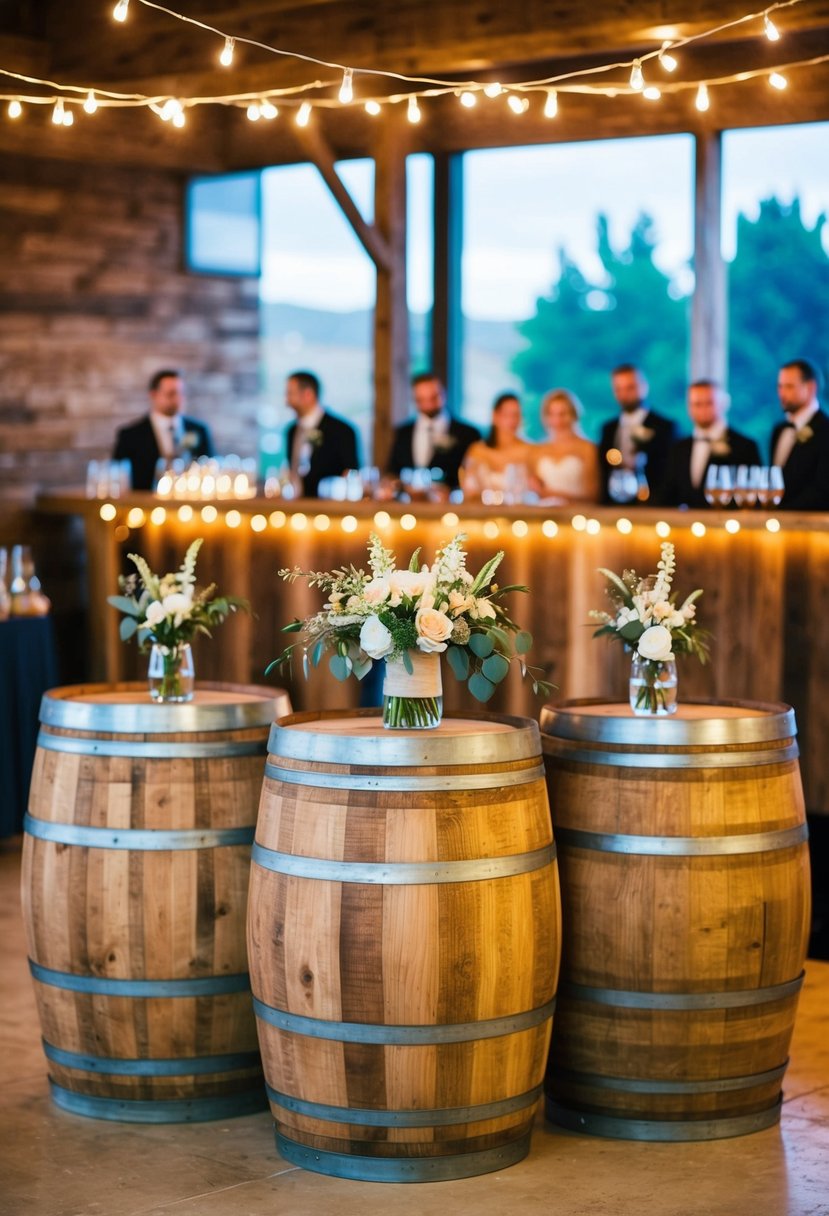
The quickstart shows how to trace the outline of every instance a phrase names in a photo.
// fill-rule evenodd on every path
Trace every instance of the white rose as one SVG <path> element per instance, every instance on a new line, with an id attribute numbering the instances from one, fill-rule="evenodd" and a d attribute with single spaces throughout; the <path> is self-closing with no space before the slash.
<path id="1" fill-rule="evenodd" d="M 618 613 L 615 624 L 617 628 L 621 628 L 627 624 L 639 620 L 639 614 L 636 608 L 623 607 Z"/>
<path id="2" fill-rule="evenodd" d="M 482 620 L 489 619 L 496 619 L 497 615 L 494 607 L 488 599 L 484 598 L 476 598 L 471 610 L 471 614 L 474 619 Z"/>
<path id="3" fill-rule="evenodd" d="M 389 574 L 388 579 L 390 590 L 392 597 L 407 596 L 410 600 L 415 600 L 425 592 L 431 591 L 434 585 L 434 577 L 427 570 L 421 571 L 395 570 Z"/>
<path id="4" fill-rule="evenodd" d="M 192 595 L 181 592 L 177 592 L 163 597 L 162 604 L 166 615 L 173 618 L 176 625 L 180 625 L 184 619 L 190 615 L 192 607 Z"/>
<path id="5" fill-rule="evenodd" d="M 145 623 L 150 628 L 154 628 L 166 618 L 167 614 L 164 606 L 161 601 L 152 601 L 147 605 Z"/>
<path id="6" fill-rule="evenodd" d="M 391 633 L 377 616 L 369 616 L 364 622 L 361 628 L 359 639 L 361 649 L 372 659 L 381 659 L 393 651 L 394 645 Z"/>
<path id="7" fill-rule="evenodd" d="M 429 653 L 446 651 L 446 644 L 452 633 L 453 623 L 447 615 L 433 608 L 420 609 L 415 615 L 415 624 L 418 635 L 417 645 L 420 650 Z"/>
<path id="8" fill-rule="evenodd" d="M 642 658 L 657 661 L 663 661 L 673 658 L 672 649 L 672 640 L 670 631 L 664 625 L 654 625 L 644 631 L 638 641 L 638 652 Z"/>
<path id="9" fill-rule="evenodd" d="M 374 606 L 383 603 L 389 598 L 390 592 L 390 588 L 388 579 L 384 577 L 379 577 L 373 579 L 366 584 L 362 594 L 364 601 L 368 604 Z"/>
<path id="10" fill-rule="evenodd" d="M 681 611 L 674 611 L 665 623 L 670 629 L 681 628 L 686 624 L 685 618 Z"/>
<path id="11" fill-rule="evenodd" d="M 675 611 L 674 607 L 667 601 L 659 601 L 653 605 L 653 616 L 655 621 L 662 622 L 667 620 L 674 615 Z"/>

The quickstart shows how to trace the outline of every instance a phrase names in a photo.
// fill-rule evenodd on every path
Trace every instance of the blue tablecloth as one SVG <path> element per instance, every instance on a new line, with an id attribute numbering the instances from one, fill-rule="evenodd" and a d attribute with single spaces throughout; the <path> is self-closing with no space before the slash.
<path id="1" fill-rule="evenodd" d="M 44 691 L 58 684 L 58 665 L 53 625 L 50 617 L 38 618 L 23 618 L 0 621 L 0 837 L 12 835 L 22 830 L 37 739 L 40 702 Z"/>

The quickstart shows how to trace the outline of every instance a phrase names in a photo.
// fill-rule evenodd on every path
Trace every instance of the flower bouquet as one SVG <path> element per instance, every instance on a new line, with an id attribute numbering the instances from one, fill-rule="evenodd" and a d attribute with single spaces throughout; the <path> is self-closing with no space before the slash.
<path id="1" fill-rule="evenodd" d="M 351 566 L 329 572 L 305 572 L 298 568 L 279 570 L 280 577 L 290 582 L 302 577 L 329 594 L 323 609 L 303 621 L 295 620 L 283 630 L 302 634 L 266 670 L 289 663 L 297 648 L 302 651 L 305 676 L 330 650 L 329 670 L 340 681 L 352 674 L 362 680 L 376 661 L 384 660 L 383 721 L 387 728 L 425 729 L 438 725 L 442 714 L 441 654 L 445 653 L 450 669 L 478 701 L 487 702 L 516 659 L 524 676 L 531 672 L 525 658 L 533 639 L 511 619 L 502 600 L 509 592 L 529 590 L 521 586 L 500 587 L 492 580 L 504 553 L 495 554 L 475 576 L 466 569 L 465 535 L 458 535 L 437 551 L 432 568 L 420 564 L 418 548 L 405 569 L 398 568 L 394 554 L 372 533 L 369 542 L 369 572 Z M 531 675 L 534 692 L 548 691 L 552 686 Z"/>
<path id="2" fill-rule="evenodd" d="M 593 635 L 619 639 L 633 654 L 629 702 L 635 714 L 662 715 L 676 712 L 677 704 L 675 655 L 693 654 L 704 664 L 708 657 L 708 633 L 700 628 L 696 618 L 696 601 L 702 593 L 701 589 L 694 590 L 678 608 L 671 593 L 675 566 L 674 546 L 668 542 L 662 544 L 657 573 L 641 579 L 631 570 L 624 571 L 621 577 L 603 567 L 600 571 L 609 582 L 607 593 L 613 605 L 613 612 L 591 610 L 590 617 L 601 624 Z"/>
<path id="3" fill-rule="evenodd" d="M 197 632 L 211 637 L 211 627 L 221 623 L 233 612 L 248 609 L 247 601 L 231 596 L 217 597 L 215 583 L 200 591 L 195 586 L 195 565 L 203 538 L 191 542 L 179 571 L 159 576 L 153 574 L 144 558 L 136 554 L 128 554 L 138 573 L 119 577 L 120 595 L 108 597 L 108 603 L 125 614 L 120 623 L 120 637 L 125 641 L 135 636 L 142 652 L 151 648 L 149 676 L 151 698 L 160 701 L 187 701 L 193 698 L 194 675 L 190 645 Z"/>

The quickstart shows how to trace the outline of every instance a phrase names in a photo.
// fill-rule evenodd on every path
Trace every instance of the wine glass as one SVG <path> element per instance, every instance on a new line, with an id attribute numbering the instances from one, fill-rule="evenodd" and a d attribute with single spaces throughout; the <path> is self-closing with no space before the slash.
<path id="1" fill-rule="evenodd" d="M 630 503 L 636 499 L 639 487 L 639 481 L 635 470 L 619 467 L 612 470 L 608 477 L 608 495 L 614 503 L 621 504 Z"/>
<path id="2" fill-rule="evenodd" d="M 749 473 L 748 466 L 741 465 L 736 468 L 732 496 L 734 504 L 737 508 L 743 507 L 748 502 L 748 487 Z"/>
<path id="3" fill-rule="evenodd" d="M 706 503 L 710 506 L 715 506 L 718 502 L 718 483 L 720 468 L 718 465 L 711 463 L 706 472 L 703 491 Z"/>
<path id="4" fill-rule="evenodd" d="M 764 507 L 769 506 L 772 500 L 769 475 L 770 471 L 768 466 L 754 466 L 752 469 L 753 478 L 756 492 L 756 499 L 759 506 Z"/>
<path id="5" fill-rule="evenodd" d="M 779 505 L 783 498 L 785 490 L 783 471 L 782 467 L 774 465 L 769 468 L 769 482 L 771 494 L 771 503 L 775 506 Z"/>

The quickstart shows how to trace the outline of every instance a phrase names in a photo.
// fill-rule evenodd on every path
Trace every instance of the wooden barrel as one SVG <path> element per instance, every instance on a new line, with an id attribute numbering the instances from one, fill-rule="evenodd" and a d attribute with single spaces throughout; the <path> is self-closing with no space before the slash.
<path id="1" fill-rule="evenodd" d="M 338 1176 L 393 1182 L 449 1179 L 497 1170 L 525 1156 L 543 1081 L 560 955 L 560 903 L 538 728 L 533 720 L 490 716 L 448 718 L 435 731 L 384 731 L 375 710 L 362 714 L 296 714 L 273 728 L 253 855 L 248 937 L 251 977 L 264 1069 L 282 1156 L 308 1169 Z"/>
<path id="2" fill-rule="evenodd" d="M 605 1136 L 650 1140 L 701 1140 L 746 1134 L 777 1122 L 809 930 L 810 905 L 806 824 L 793 711 L 785 705 L 732 702 L 681 706 L 675 719 L 634 719 L 626 706 L 574 701 L 542 712 L 542 733 L 554 828 L 560 855 L 564 930 L 561 986 L 546 1086 L 549 1118 L 569 1128 Z"/>
<path id="3" fill-rule="evenodd" d="M 275 715 L 290 708 L 285 694 L 271 689 L 203 684 L 191 704 L 150 704 L 145 684 L 61 687 L 44 695 L 23 852 L 22 895 L 32 973 L 54 1101 L 68 1111 L 100 1118 L 142 1122 L 205 1120 L 250 1112 L 265 1105 L 245 954 L 245 918 L 251 847 L 269 726 Z"/>

